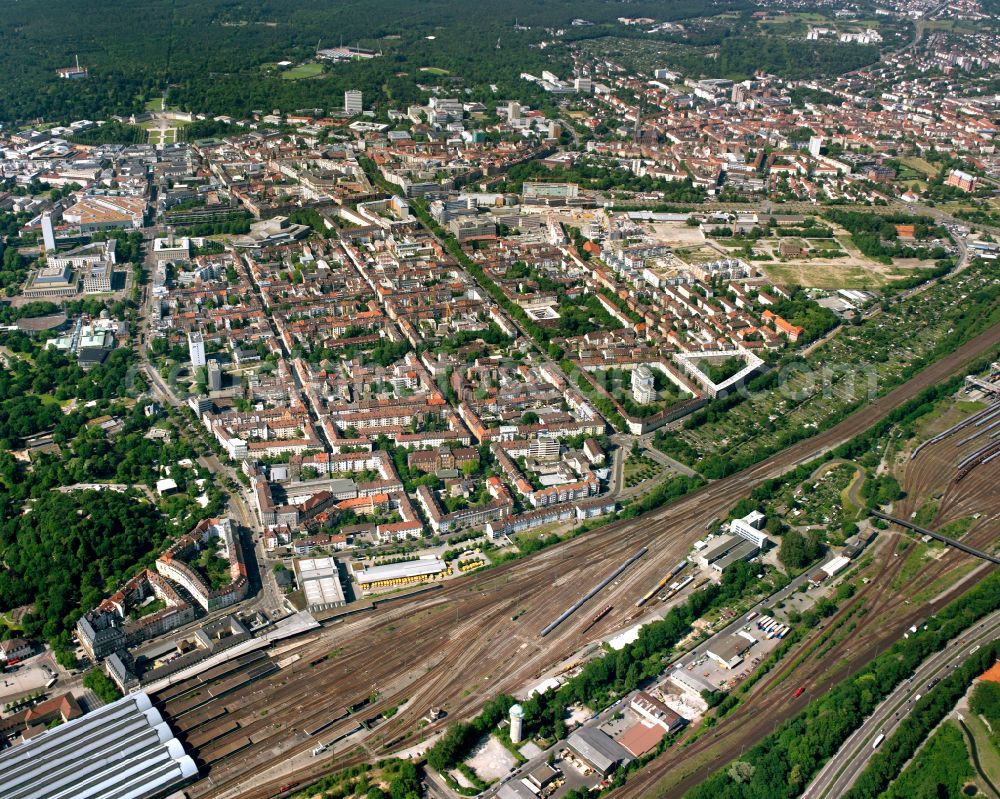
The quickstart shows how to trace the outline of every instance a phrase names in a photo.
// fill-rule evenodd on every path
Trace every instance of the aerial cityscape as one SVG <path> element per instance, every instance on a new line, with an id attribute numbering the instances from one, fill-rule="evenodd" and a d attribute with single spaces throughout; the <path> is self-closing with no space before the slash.
<path id="1" fill-rule="evenodd" d="M 0 36 L 0 791 L 4 799 L 922 799 L 1000 796 L 1000 0 L 439 0 L 164 2 L 3 0 Z"/>

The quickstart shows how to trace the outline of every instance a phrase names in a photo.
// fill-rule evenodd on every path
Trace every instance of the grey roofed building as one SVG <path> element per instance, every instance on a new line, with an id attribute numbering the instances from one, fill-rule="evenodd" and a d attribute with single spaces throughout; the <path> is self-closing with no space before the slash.
<path id="1" fill-rule="evenodd" d="M 415 579 L 439 574 L 445 570 L 446 564 L 437 557 L 431 557 L 399 563 L 372 566 L 355 573 L 355 577 L 361 586 L 397 579 Z"/>
<path id="2" fill-rule="evenodd" d="M 751 559 L 758 554 L 759 548 L 753 543 L 748 541 L 740 540 L 740 543 L 722 557 L 714 561 L 710 566 L 715 570 L 722 573 L 731 566 L 738 562 Z"/>
<path id="3" fill-rule="evenodd" d="M 89 612 L 80 618 L 77 624 L 77 633 L 84 648 L 90 656 L 98 660 L 126 646 L 126 635 L 120 624 L 110 615 Z"/>
<path id="4" fill-rule="evenodd" d="M 327 610 L 345 605 L 346 601 L 340 581 L 337 563 L 331 556 L 321 558 L 306 558 L 295 560 L 294 565 L 298 580 L 299 587 L 304 593 L 307 609 L 314 611 Z"/>
<path id="5" fill-rule="evenodd" d="M 567 738 L 567 744 L 576 754 L 587 762 L 597 771 L 605 776 L 612 772 L 619 764 L 630 762 L 632 758 L 627 750 L 599 729 L 588 727 L 581 727 Z"/>
<path id="6" fill-rule="evenodd" d="M 561 776 L 561 772 L 547 763 L 542 763 L 531 771 L 526 778 L 529 783 L 535 786 L 538 790 L 542 790 Z"/>
<path id="7" fill-rule="evenodd" d="M 107 659 L 106 664 L 109 675 L 123 692 L 127 693 L 140 685 L 140 681 L 134 672 L 131 658 L 126 651 L 112 653 Z"/>
<path id="8" fill-rule="evenodd" d="M 102 364 L 107 358 L 111 352 L 111 348 L 99 347 L 81 347 L 77 353 L 79 365 L 84 369 L 88 369 L 96 365 Z"/>
<path id="9" fill-rule="evenodd" d="M 497 793 L 498 799 L 536 799 L 536 793 L 527 787 L 522 779 L 511 780 L 501 785 Z"/>
<path id="10" fill-rule="evenodd" d="M 733 668 L 743 660 L 743 654 L 752 647 L 755 642 L 752 636 L 748 637 L 737 632 L 719 641 L 715 641 L 705 650 L 708 656 L 726 668 Z"/>
<path id="11" fill-rule="evenodd" d="M 353 479 L 347 478 L 334 478 L 329 481 L 327 489 L 339 500 L 355 498 L 357 495 L 357 484 Z"/>
<path id="12" fill-rule="evenodd" d="M 741 541 L 736 536 L 728 535 L 722 535 L 715 540 L 705 549 L 698 556 L 699 564 L 704 568 L 710 566 L 713 562 L 722 558 L 736 547 Z"/>
<path id="13" fill-rule="evenodd" d="M 5 796 L 27 799 L 53 799 L 70 796 L 77 799 L 152 799 L 177 789 L 197 775 L 197 767 L 145 693 L 134 693 L 83 716 L 60 725 L 0 754 L 0 772 Z"/>
<path id="14" fill-rule="evenodd" d="M 688 671 L 681 664 L 673 670 L 669 676 L 671 681 L 700 693 L 705 690 L 714 693 L 718 690 L 717 686 L 694 671 Z"/>

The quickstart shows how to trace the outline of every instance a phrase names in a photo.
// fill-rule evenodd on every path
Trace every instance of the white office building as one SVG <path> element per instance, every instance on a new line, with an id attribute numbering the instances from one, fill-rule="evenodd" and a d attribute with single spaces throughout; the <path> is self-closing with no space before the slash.
<path id="1" fill-rule="evenodd" d="M 347 114 L 355 115 L 363 113 L 363 93 L 359 90 L 346 90 L 344 97 L 344 107 Z"/>
<path id="2" fill-rule="evenodd" d="M 192 368 L 197 368 L 205 366 L 207 362 L 203 338 L 201 332 L 192 332 L 188 334 L 189 352 Z"/>
<path id="3" fill-rule="evenodd" d="M 770 542 L 769 538 L 762 530 L 758 529 L 745 518 L 735 520 L 730 523 L 730 531 L 734 534 L 752 543 L 760 549 L 765 549 Z"/>

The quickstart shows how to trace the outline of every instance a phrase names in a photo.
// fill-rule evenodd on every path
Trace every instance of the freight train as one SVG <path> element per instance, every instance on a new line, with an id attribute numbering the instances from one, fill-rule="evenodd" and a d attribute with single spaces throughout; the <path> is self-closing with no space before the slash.
<path id="1" fill-rule="evenodd" d="M 666 586 L 668 582 L 676 576 L 687 567 L 688 563 L 685 559 L 675 565 L 666 575 L 662 580 L 658 582 L 655 586 L 636 603 L 636 607 L 641 607 L 656 595 L 660 590 Z"/>

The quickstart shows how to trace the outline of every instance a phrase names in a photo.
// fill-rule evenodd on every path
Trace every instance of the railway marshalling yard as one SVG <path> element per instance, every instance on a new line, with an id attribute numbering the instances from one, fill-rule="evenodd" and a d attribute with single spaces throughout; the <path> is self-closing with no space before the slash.
<path id="1" fill-rule="evenodd" d="M 614 523 L 527 558 L 445 583 L 441 588 L 406 598 L 379 602 L 373 611 L 341 618 L 320 631 L 165 689 L 154 697 L 194 751 L 203 777 L 187 791 L 194 797 L 265 797 L 279 795 L 335 768 L 382 757 L 418 744 L 454 720 L 470 717 L 490 696 L 520 691 L 587 644 L 633 623 L 634 604 L 692 545 L 712 518 L 722 517 L 754 487 L 847 441 L 923 390 L 960 371 L 971 360 L 994 351 L 1000 339 L 998 324 L 834 427 L 735 475 L 712 483 L 672 504 L 633 520 Z M 622 796 L 678 796 L 713 770 L 872 657 L 909 626 L 931 614 L 981 578 L 988 566 L 950 549 L 913 571 L 900 551 L 914 539 L 897 531 L 880 535 L 872 557 L 863 559 L 858 576 L 869 578 L 839 610 L 755 685 L 736 711 L 688 747 L 672 747 L 621 788 Z M 905 519 L 932 496 L 938 498 L 932 528 L 978 512 L 962 541 L 989 550 L 994 543 L 999 501 L 995 460 L 954 483 L 958 462 L 976 448 L 948 439 L 925 448 L 915 460 L 899 465 L 897 475 L 908 495 L 893 511 Z M 538 637 L 543 627 L 644 545 L 649 552 L 544 640 Z M 865 618 L 849 636 L 838 629 L 862 604 Z M 942 589 L 922 602 L 901 603 L 924 587 L 941 583 Z M 427 725 L 421 721 L 434 706 L 445 710 L 445 718 Z M 608 604 L 614 609 L 591 627 L 594 612 Z M 318 743 L 337 742 L 319 757 L 310 755 Z M 790 687 L 806 685 L 803 695 L 793 699 Z M 642 618 L 655 618 L 656 607 Z"/>

